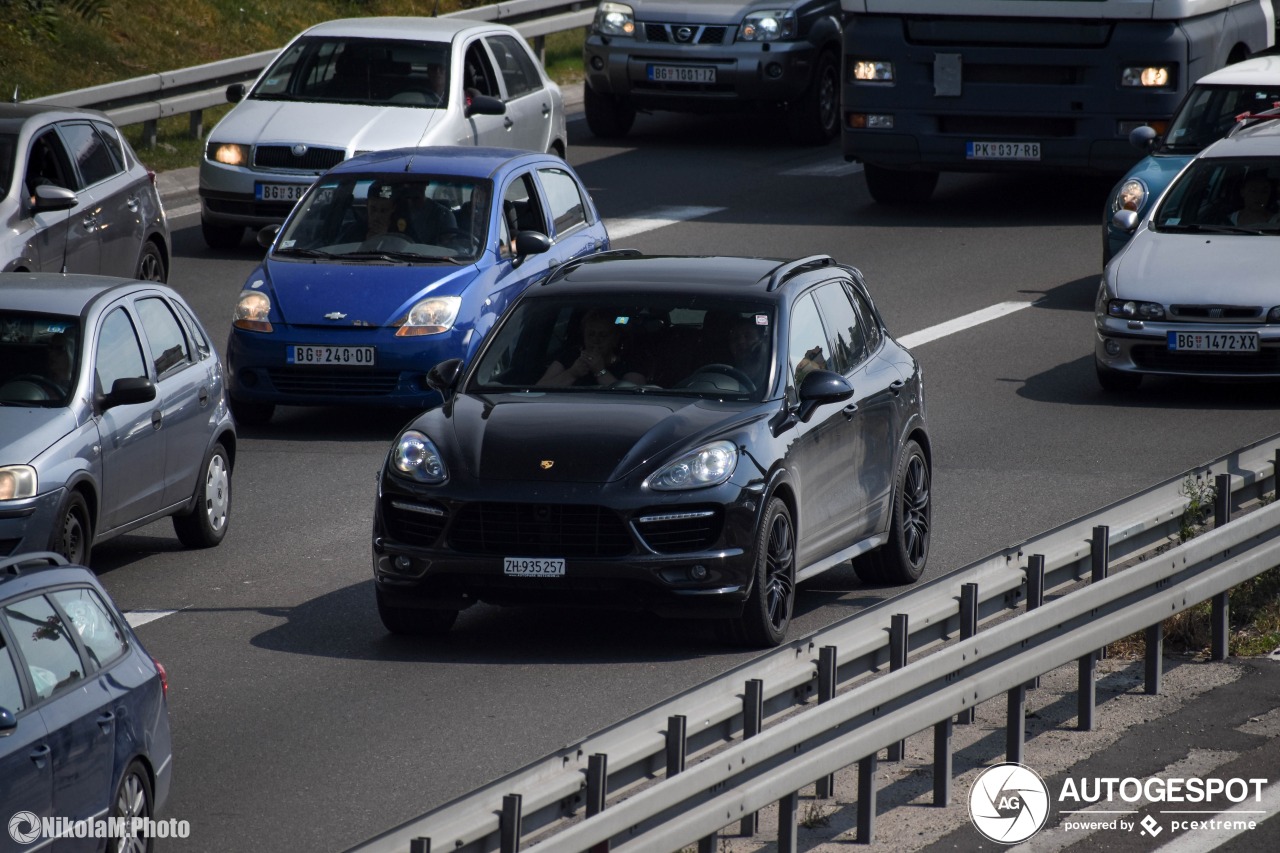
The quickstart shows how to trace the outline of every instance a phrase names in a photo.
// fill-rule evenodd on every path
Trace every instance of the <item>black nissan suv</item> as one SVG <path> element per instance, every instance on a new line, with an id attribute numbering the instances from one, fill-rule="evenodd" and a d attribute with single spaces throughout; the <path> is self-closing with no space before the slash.
<path id="1" fill-rule="evenodd" d="M 591 132 L 600 137 L 619 137 L 629 132 L 637 110 L 703 113 L 723 111 L 778 110 L 786 113 L 792 137 L 801 142 L 826 143 L 838 132 L 840 84 L 840 6 L 836 0 L 747 0 L 738 4 L 703 0 L 606 0 L 600 4 L 584 48 L 586 118 Z"/>

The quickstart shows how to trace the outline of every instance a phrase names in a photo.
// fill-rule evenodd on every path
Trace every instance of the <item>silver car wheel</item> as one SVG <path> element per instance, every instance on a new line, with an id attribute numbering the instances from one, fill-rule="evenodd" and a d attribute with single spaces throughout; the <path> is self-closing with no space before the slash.
<path id="1" fill-rule="evenodd" d="M 211 457 L 206 474 L 205 507 L 210 528 L 214 531 L 220 531 L 227 522 L 230 487 L 230 475 L 226 465 L 226 458 L 220 454 L 215 454 Z"/>

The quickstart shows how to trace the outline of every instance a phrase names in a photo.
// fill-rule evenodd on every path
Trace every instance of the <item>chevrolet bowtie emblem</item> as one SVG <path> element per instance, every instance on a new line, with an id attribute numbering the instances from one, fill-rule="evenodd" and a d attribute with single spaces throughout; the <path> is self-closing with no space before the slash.
<path id="1" fill-rule="evenodd" d="M 325 319 L 332 320 L 337 320 L 344 319 L 347 315 L 343 313 L 335 311 L 324 315 Z"/>
<path id="2" fill-rule="evenodd" d="M 543 460 L 539 463 L 542 470 L 548 470 L 552 468 L 554 464 L 554 460 Z"/>

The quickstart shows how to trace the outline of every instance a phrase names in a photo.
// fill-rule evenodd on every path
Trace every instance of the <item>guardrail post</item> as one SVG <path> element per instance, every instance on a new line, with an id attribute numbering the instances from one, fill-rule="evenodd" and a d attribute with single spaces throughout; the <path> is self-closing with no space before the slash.
<path id="1" fill-rule="evenodd" d="M 607 755 L 603 753 L 589 755 L 587 774 L 586 817 L 589 818 L 602 812 L 606 808 L 607 792 Z M 606 839 L 589 848 L 589 853 L 609 853 L 611 843 Z"/>
<path id="2" fill-rule="evenodd" d="M 857 822 L 856 843 L 869 845 L 873 842 L 876 805 L 876 795 L 875 778 L 878 762 L 877 756 L 873 754 L 859 760 L 858 783 Z"/>
<path id="3" fill-rule="evenodd" d="M 155 149 L 157 142 L 157 121 L 154 119 L 143 121 L 143 127 L 141 140 L 144 148 Z"/>
<path id="4" fill-rule="evenodd" d="M 891 618 L 889 660 L 891 673 L 905 666 L 907 662 L 908 640 L 908 614 L 894 614 Z M 902 761 L 905 754 L 905 740 L 889 745 L 887 753 L 887 761 Z"/>
<path id="5" fill-rule="evenodd" d="M 952 781 L 952 742 L 953 726 L 952 719 L 948 717 L 935 725 L 934 730 L 933 802 L 934 806 L 947 807 L 950 801 Z"/>
<path id="6" fill-rule="evenodd" d="M 503 796 L 499 830 L 501 853 L 517 853 L 520 847 L 522 815 L 522 794 L 510 794 Z"/>
<path id="7" fill-rule="evenodd" d="M 1033 554 L 1029 559 L 1026 572 L 1028 588 L 1026 608 L 1029 612 L 1043 605 L 1044 593 L 1045 557 L 1039 554 Z M 1038 675 L 1028 683 L 1028 687 L 1033 689 L 1040 687 L 1040 679 Z"/>
<path id="8" fill-rule="evenodd" d="M 1092 652 L 1078 659 L 1078 729 L 1084 731 L 1091 731 L 1093 727 L 1093 722 L 1096 699 L 1096 685 L 1095 681 L 1096 661 L 1096 653 Z"/>
<path id="9" fill-rule="evenodd" d="M 1223 473 L 1215 476 L 1214 515 L 1214 527 L 1219 527 L 1229 522 L 1231 513 L 1230 508 L 1231 503 L 1230 474 Z"/>
<path id="10" fill-rule="evenodd" d="M 203 110 L 194 110 L 189 113 L 189 134 L 191 138 L 198 140 L 203 138 Z"/>
<path id="11" fill-rule="evenodd" d="M 430 853 L 431 842 L 429 838 L 420 837 L 410 840 L 410 853 Z"/>
<path id="12" fill-rule="evenodd" d="M 960 631 L 960 640 L 972 638 L 977 632 L 978 614 L 978 583 L 966 583 L 962 585 L 959 611 Z M 972 724 L 975 719 L 976 708 L 970 707 L 957 715 L 956 721 L 961 724 Z"/>
<path id="13" fill-rule="evenodd" d="M 668 724 L 666 734 L 666 777 L 671 777 L 683 771 L 685 767 L 686 735 L 687 722 L 685 715 L 673 715 L 668 717 Z"/>
<path id="14" fill-rule="evenodd" d="M 1006 761 L 1010 762 L 1023 763 L 1023 749 L 1025 741 L 1025 722 L 1026 684 L 1022 684 L 1009 690 L 1007 696 L 1007 703 L 1008 713 L 1006 727 Z"/>
<path id="15" fill-rule="evenodd" d="M 1093 536 L 1091 544 L 1091 556 L 1092 560 L 1091 573 L 1091 582 L 1095 583 L 1105 579 L 1108 575 L 1109 555 L 1109 527 L 1105 525 L 1098 525 L 1093 528 Z M 1096 652 L 1099 660 L 1106 659 L 1107 655 L 1106 648 L 1104 647 Z"/>
<path id="16" fill-rule="evenodd" d="M 743 703 L 743 736 L 744 740 L 759 734 L 762 729 L 763 713 L 763 679 L 751 679 L 746 682 L 746 688 Z M 758 828 L 758 813 L 753 813 L 741 819 L 739 832 L 742 837 L 753 837 Z"/>
<path id="17" fill-rule="evenodd" d="M 1211 628 L 1212 632 L 1211 660 L 1225 660 L 1228 654 L 1229 620 L 1229 592 L 1225 591 L 1212 598 Z M 1230 520 L 1230 475 L 1223 473 L 1215 476 L 1215 489 L 1214 510 L 1215 528 L 1227 524 Z"/>
<path id="18" fill-rule="evenodd" d="M 1145 692 L 1150 695 L 1156 695 L 1160 692 L 1162 676 L 1163 636 L 1163 627 L 1161 622 L 1146 628 L 1145 637 Z"/>
<path id="19" fill-rule="evenodd" d="M 782 797 L 778 804 L 779 811 L 778 820 L 778 838 L 777 843 L 778 853 L 798 853 L 798 823 L 797 819 L 798 803 L 798 792 L 793 792 Z"/>
<path id="20" fill-rule="evenodd" d="M 821 647 L 818 666 L 819 695 L 818 700 L 820 704 L 829 701 L 835 697 L 836 691 L 837 647 L 828 645 Z M 815 798 L 820 799 L 828 799 L 834 796 L 834 773 L 818 780 L 815 787 Z"/>
<path id="21" fill-rule="evenodd" d="M 541 64 L 545 66 L 546 62 L 545 37 L 540 35 L 533 38 L 531 45 Z"/>

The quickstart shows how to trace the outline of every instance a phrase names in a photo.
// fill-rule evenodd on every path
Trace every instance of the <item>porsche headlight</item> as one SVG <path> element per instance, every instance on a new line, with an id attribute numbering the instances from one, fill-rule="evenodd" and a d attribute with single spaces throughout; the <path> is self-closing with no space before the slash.
<path id="1" fill-rule="evenodd" d="M 207 149 L 207 157 L 212 161 L 232 166 L 249 166 L 250 146 L 230 143 L 218 143 L 210 142 Z"/>
<path id="2" fill-rule="evenodd" d="M 406 476 L 423 483 L 432 484 L 442 484 L 447 477 L 447 470 L 439 450 L 425 434 L 415 430 L 409 430 L 400 435 L 392 455 L 392 463 L 397 471 Z"/>
<path id="3" fill-rule="evenodd" d="M 1132 178 L 1125 181 L 1118 190 L 1112 200 L 1111 207 L 1112 214 L 1121 210 L 1129 210 L 1137 212 L 1141 210 L 1147 198 L 1148 191 L 1144 183 L 1136 178 Z"/>
<path id="4" fill-rule="evenodd" d="M 12 466 L 0 467 L 0 501 L 4 501 L 34 497 L 37 491 L 37 476 L 34 468 L 26 465 L 16 465 Z"/>
<path id="5" fill-rule="evenodd" d="M 598 8 L 594 24 L 595 31 L 603 35 L 633 37 L 635 30 L 634 12 L 632 7 L 625 4 L 613 2 L 602 2 Z"/>
<path id="6" fill-rule="evenodd" d="M 1108 315 L 1124 319 L 1147 320 L 1159 320 L 1164 318 L 1165 314 L 1163 306 L 1158 303 L 1118 299 L 1111 299 L 1108 304 Z"/>
<path id="7" fill-rule="evenodd" d="M 239 296 L 233 317 L 233 327 L 253 331 L 270 333 L 274 328 L 268 318 L 271 307 L 271 302 L 267 294 L 257 290 L 244 290 Z"/>
<path id="8" fill-rule="evenodd" d="M 727 481 L 732 475 L 738 460 L 738 451 L 733 443 L 726 441 L 716 441 L 681 456 L 648 478 L 646 486 L 658 490 L 684 490 L 718 485 Z"/>
<path id="9" fill-rule="evenodd" d="M 453 326 L 460 308 L 461 298 L 456 296 L 427 297 L 416 303 L 401 322 L 395 334 L 399 337 L 408 336 L 433 335 L 449 331 Z"/>
<path id="10" fill-rule="evenodd" d="M 750 42 L 761 42 L 774 41 L 789 38 L 796 33 L 796 19 L 793 11 L 782 9 L 754 11 L 745 17 L 739 31 L 738 40 Z"/>

